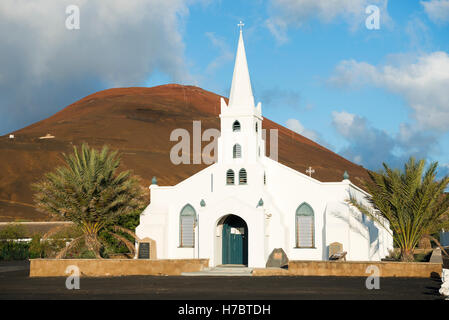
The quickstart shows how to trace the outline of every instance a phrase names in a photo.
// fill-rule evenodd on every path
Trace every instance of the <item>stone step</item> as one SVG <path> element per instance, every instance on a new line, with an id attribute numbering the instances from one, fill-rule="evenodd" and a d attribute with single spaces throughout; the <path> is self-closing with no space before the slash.
<path id="1" fill-rule="evenodd" d="M 213 268 L 207 268 L 201 271 L 195 272 L 187 272 L 181 274 L 184 276 L 252 276 L 252 270 L 254 269 L 243 267 L 215 267 Z"/>

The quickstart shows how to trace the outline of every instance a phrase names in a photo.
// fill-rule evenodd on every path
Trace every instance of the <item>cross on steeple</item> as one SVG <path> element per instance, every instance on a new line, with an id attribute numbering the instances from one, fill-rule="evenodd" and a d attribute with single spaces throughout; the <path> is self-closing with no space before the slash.
<path id="1" fill-rule="evenodd" d="M 239 24 L 238 25 L 238 26 L 240 29 L 241 32 L 242 30 L 242 29 L 244 25 L 244 24 L 241 20 Z"/>
<path id="2" fill-rule="evenodd" d="M 309 167 L 306 171 L 306 173 L 308 173 L 310 177 L 311 177 L 314 172 L 315 174 L 315 170 L 311 168 L 313 167 Z"/>

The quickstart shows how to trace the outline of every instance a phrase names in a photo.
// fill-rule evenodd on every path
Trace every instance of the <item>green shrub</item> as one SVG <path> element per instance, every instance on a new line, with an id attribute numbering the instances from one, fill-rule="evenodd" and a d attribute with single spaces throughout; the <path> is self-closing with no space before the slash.
<path id="1" fill-rule="evenodd" d="M 432 256 L 432 251 L 428 251 L 430 252 L 424 253 L 414 254 L 414 258 L 415 262 L 429 262 L 430 260 L 431 254 Z"/>
<path id="2" fill-rule="evenodd" d="M 28 258 L 29 258 L 29 243 L 25 242 L 5 241 L 0 241 L 0 260 L 24 260 Z"/>
<path id="3" fill-rule="evenodd" d="M 21 225 L 14 223 L 12 223 L 7 225 L 7 226 L 0 230 L 0 239 L 6 240 L 7 239 L 17 239 L 24 238 L 26 233 L 24 227 Z"/>
<path id="4" fill-rule="evenodd" d="M 34 234 L 30 242 L 19 242 L 11 240 L 0 240 L 0 260 L 20 260 L 40 258 L 50 258 L 55 256 L 65 245 L 65 240 L 58 239 L 42 241 L 40 234 Z"/>
<path id="5" fill-rule="evenodd" d="M 37 234 L 33 235 L 32 239 L 29 244 L 29 258 L 33 259 L 36 258 L 44 258 L 45 256 L 46 243 L 45 242 L 41 242 L 41 236 L 40 234 Z"/>

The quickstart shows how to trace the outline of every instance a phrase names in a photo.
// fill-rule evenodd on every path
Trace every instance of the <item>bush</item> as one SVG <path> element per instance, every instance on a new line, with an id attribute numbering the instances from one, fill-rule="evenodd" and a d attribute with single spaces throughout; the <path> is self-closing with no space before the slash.
<path id="1" fill-rule="evenodd" d="M 5 241 L 0 241 L 0 260 L 24 260 L 28 258 L 29 258 L 29 243 L 25 242 Z"/>
<path id="2" fill-rule="evenodd" d="M 6 231 L 4 228 L 0 234 L 0 260 L 19 260 L 54 257 L 61 249 L 65 247 L 66 241 L 56 237 L 51 240 L 42 241 L 41 238 L 42 238 L 41 234 L 35 234 L 30 241 L 16 241 L 14 239 L 23 238 L 23 234 L 17 226 L 10 227 L 8 226 Z"/>
<path id="3" fill-rule="evenodd" d="M 429 262 L 432 254 L 432 253 L 431 249 L 429 252 L 425 253 L 414 254 L 415 263 L 416 262 Z"/>
<path id="4" fill-rule="evenodd" d="M 26 233 L 24 227 L 21 225 L 13 223 L 7 225 L 7 226 L 0 230 L 0 239 L 4 240 L 13 239 L 19 239 L 24 238 Z"/>
<path id="5" fill-rule="evenodd" d="M 27 259 L 28 257 L 29 244 L 26 242 L 19 242 L 13 240 L 24 238 L 25 234 L 25 229 L 19 224 L 12 223 L 7 225 L 7 226 L 0 230 L 0 260 L 20 260 Z"/>

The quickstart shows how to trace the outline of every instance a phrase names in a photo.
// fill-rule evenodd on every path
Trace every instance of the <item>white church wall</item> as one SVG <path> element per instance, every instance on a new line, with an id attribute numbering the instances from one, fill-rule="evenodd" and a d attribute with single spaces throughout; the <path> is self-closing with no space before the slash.
<path id="1" fill-rule="evenodd" d="M 368 254 L 369 260 L 379 260 L 389 255 L 390 251 L 393 250 L 393 238 L 391 229 L 389 228 L 389 224 L 387 220 L 379 216 L 376 218 L 380 221 L 373 220 L 372 218 L 365 216 L 365 224 L 368 228 L 370 235 L 370 244 Z M 350 186 L 349 192 L 356 200 L 362 204 L 367 207 L 372 207 L 367 198 L 368 194 L 364 191 L 357 187 L 352 184 Z M 357 208 L 350 206 L 352 210 L 358 212 Z"/>
<path id="2" fill-rule="evenodd" d="M 381 228 L 377 224 L 354 208 L 352 208 L 345 202 L 329 203 L 326 209 L 326 245 L 327 257 L 329 245 L 334 242 L 340 242 L 343 246 L 343 250 L 347 252 L 347 260 L 354 261 L 377 261 L 385 256 L 383 248 L 379 247 L 383 240 L 384 235 Z"/>
<path id="3" fill-rule="evenodd" d="M 277 200 L 283 200 L 281 199 L 274 199 L 270 193 L 266 192 L 264 195 L 265 221 L 266 225 L 265 244 L 265 262 L 273 250 L 273 249 L 278 248 L 283 248 L 288 256 L 290 252 L 290 237 L 292 224 L 291 221 L 287 221 L 285 216 L 282 212 L 279 205 Z"/>
<path id="4" fill-rule="evenodd" d="M 349 208 L 349 232 L 350 236 L 347 260 L 358 261 L 369 261 L 370 243 L 370 235 L 368 227 L 365 223 L 367 218 L 357 210 L 353 208 Z"/>
<path id="5" fill-rule="evenodd" d="M 273 198 L 278 199 L 277 204 L 283 215 L 283 219 L 289 227 L 289 234 L 288 243 L 285 243 L 283 248 L 291 260 L 322 260 L 323 232 L 323 215 L 326 203 L 326 197 L 324 188 L 318 183 L 308 177 L 302 175 L 295 171 L 269 159 L 264 162 L 266 167 L 267 187 L 268 192 L 272 194 Z M 295 218 L 297 209 L 302 203 L 306 203 L 310 205 L 314 211 L 315 226 L 314 235 L 314 248 L 296 248 Z"/>
<path id="6" fill-rule="evenodd" d="M 165 258 L 168 247 L 168 232 L 167 228 L 168 224 L 168 217 L 165 211 L 161 211 L 157 212 L 150 205 L 142 212 L 140 219 L 140 223 L 136 230 L 136 235 L 142 239 L 148 237 L 156 241 L 156 253 L 158 258 Z"/>
<path id="7" fill-rule="evenodd" d="M 329 202 L 326 208 L 325 217 L 326 239 L 325 251 L 325 256 L 323 260 L 328 259 L 329 255 L 329 244 L 336 242 L 343 244 L 343 250 L 348 252 L 350 249 L 350 241 L 349 218 L 349 212 L 347 207 L 344 203 L 340 202 Z"/>
<path id="8" fill-rule="evenodd" d="M 349 180 L 333 183 L 323 183 L 299 173 L 272 160 L 268 160 L 266 164 L 268 186 L 267 190 L 283 203 L 279 205 L 286 221 L 290 221 L 289 243 L 285 243 L 284 248 L 290 259 L 309 260 L 320 260 L 328 258 L 328 245 L 334 241 L 342 243 L 348 252 L 348 260 L 379 260 L 389 253 L 385 247 L 392 247 L 392 244 L 381 246 L 382 237 L 386 236 L 376 223 L 356 210 L 350 210 L 346 201 L 349 197 L 349 192 L 366 205 L 369 205 L 365 199 L 366 193 L 362 190 L 350 184 Z M 304 202 L 308 203 L 313 208 L 315 215 L 315 248 L 305 249 L 295 249 L 296 234 L 294 229 L 296 208 Z"/>

